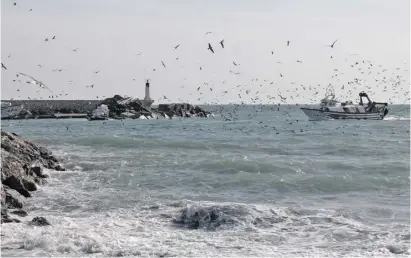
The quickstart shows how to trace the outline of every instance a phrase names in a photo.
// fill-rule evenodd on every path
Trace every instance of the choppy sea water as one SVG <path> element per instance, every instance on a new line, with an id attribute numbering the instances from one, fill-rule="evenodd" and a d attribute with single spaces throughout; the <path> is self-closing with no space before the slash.
<path id="1" fill-rule="evenodd" d="M 271 256 L 331 256 L 410 255 L 410 135 L 409 106 L 392 106 L 388 117 L 382 121 L 334 121 L 310 122 L 298 108 L 281 106 L 279 111 L 270 106 L 258 107 L 242 107 L 237 110 L 238 120 L 225 122 L 216 111 L 216 117 L 207 119 L 143 120 L 108 121 L 58 120 L 2 121 L 2 129 L 18 133 L 51 149 L 62 161 L 68 172 L 50 172 L 49 184 L 41 187 L 27 203 L 28 217 L 21 220 L 27 221 L 36 216 L 45 216 L 53 225 L 49 227 L 34 227 L 24 224 L 2 224 L 2 256 L 9 256 L 196 256 Z"/>

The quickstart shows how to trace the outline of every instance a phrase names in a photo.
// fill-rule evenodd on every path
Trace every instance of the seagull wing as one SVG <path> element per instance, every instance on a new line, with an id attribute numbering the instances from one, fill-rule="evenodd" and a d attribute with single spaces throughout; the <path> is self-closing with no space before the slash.
<path id="1" fill-rule="evenodd" d="M 46 86 L 46 85 L 41 82 L 38 83 L 40 83 L 40 87 L 41 86 L 48 90 L 52 93 L 55 93 L 50 89 Z"/>
<path id="2" fill-rule="evenodd" d="M 31 76 L 20 72 L 19 74 L 24 75 L 22 76 L 26 76 L 37 82 L 38 82 L 38 80 Z"/>
<path id="3" fill-rule="evenodd" d="M 53 91 L 48 88 L 45 84 L 31 76 L 20 72 L 19 74 L 24 75 L 22 76 L 26 76 L 30 78 L 34 81 L 35 81 L 37 85 L 38 83 L 40 87 L 43 87 L 53 93 Z"/>

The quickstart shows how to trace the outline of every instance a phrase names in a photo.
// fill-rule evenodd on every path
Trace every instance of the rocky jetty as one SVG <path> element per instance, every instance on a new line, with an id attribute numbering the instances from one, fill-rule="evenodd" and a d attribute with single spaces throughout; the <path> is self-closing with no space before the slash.
<path id="1" fill-rule="evenodd" d="M 85 118 L 87 117 L 124 119 L 123 118 L 142 119 L 183 117 L 209 117 L 211 113 L 198 106 L 185 103 L 159 104 L 158 107 L 145 107 L 142 100 L 124 96 L 116 95 L 110 98 L 107 98 L 101 101 L 92 100 L 88 101 L 60 101 L 56 100 L 50 101 L 9 101 L 13 106 L 2 108 L 2 112 L 1 119 L 36 119 L 67 118 Z M 103 112 L 107 106 L 109 112 Z M 105 113 L 104 116 L 100 114 Z"/>
<path id="2" fill-rule="evenodd" d="M 45 173 L 45 169 L 50 169 L 60 171 L 66 170 L 59 164 L 57 159 L 50 150 L 36 144 L 23 138 L 17 134 L 1 131 L 1 209 L 1 223 L 12 222 L 21 222 L 13 216 L 24 217 L 28 215 L 24 208 L 25 199 L 32 196 L 31 192 L 36 191 L 39 185 L 45 184 L 48 177 L 48 173 Z M 35 218 L 35 223 L 45 225 L 45 218 Z"/>
<path id="3" fill-rule="evenodd" d="M 131 118 L 135 119 L 144 117 L 145 118 L 155 118 L 153 119 L 161 118 L 184 117 L 208 117 L 212 114 L 210 112 L 206 111 L 198 106 L 194 106 L 190 104 L 186 103 L 160 104 L 158 108 L 146 107 L 144 106 L 144 102 L 140 99 L 128 97 L 123 97 L 119 95 L 115 95 L 115 96 L 111 98 L 107 98 L 100 103 L 100 105 L 96 105 L 96 112 L 103 105 L 108 108 L 108 112 L 104 115 L 111 118 Z"/>

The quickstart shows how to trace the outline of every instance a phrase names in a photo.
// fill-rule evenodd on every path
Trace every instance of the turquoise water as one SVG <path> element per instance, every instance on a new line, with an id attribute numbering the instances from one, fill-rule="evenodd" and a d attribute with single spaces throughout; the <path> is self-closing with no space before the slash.
<path id="1" fill-rule="evenodd" d="M 49 148 L 57 155 L 68 170 L 64 172 L 51 171 L 49 183 L 41 187 L 28 202 L 29 220 L 34 216 L 44 216 L 54 225 L 47 228 L 35 228 L 24 224 L 4 224 L 2 230 L 2 255 L 29 256 L 49 255 L 138 256 L 297 256 L 386 255 L 395 252 L 409 256 L 410 194 L 410 135 L 409 106 L 393 106 L 384 121 L 332 121 L 310 122 L 296 106 L 281 106 L 279 111 L 272 106 L 239 107 L 234 114 L 233 107 L 226 107 L 220 116 L 221 107 L 207 107 L 214 110 L 215 117 L 207 119 L 143 120 L 106 121 L 68 120 L 36 120 L 2 121 L 3 130 L 16 132 Z"/>

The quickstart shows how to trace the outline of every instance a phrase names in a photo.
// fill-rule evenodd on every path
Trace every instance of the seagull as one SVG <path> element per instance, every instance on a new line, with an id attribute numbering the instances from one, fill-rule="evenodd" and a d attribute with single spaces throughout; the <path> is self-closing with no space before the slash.
<path id="1" fill-rule="evenodd" d="M 302 61 L 301 60 L 297 60 L 298 63 L 302 63 Z"/>
<path id="2" fill-rule="evenodd" d="M 80 48 L 75 48 L 77 49 L 72 49 L 73 52 L 75 52 Z"/>
<path id="3" fill-rule="evenodd" d="M 20 72 L 19 74 L 24 75 L 22 76 L 26 76 L 32 79 L 33 80 L 27 83 L 29 83 L 39 85 L 39 86 L 44 88 L 48 90 L 53 93 L 54 92 L 50 90 L 45 84 L 38 80 L 34 78 L 33 77 L 26 74 Z"/>
<path id="4" fill-rule="evenodd" d="M 38 64 L 38 67 L 42 68 L 43 66 L 40 64 Z"/>
<path id="5" fill-rule="evenodd" d="M 209 34 L 213 32 L 208 32 L 204 35 L 208 35 Z"/>
<path id="6" fill-rule="evenodd" d="M 48 41 L 48 38 L 46 38 L 45 41 Z"/>
<path id="7" fill-rule="evenodd" d="M 165 69 L 166 67 L 163 61 L 161 61 L 161 62 L 164 67 Z"/>
<path id="8" fill-rule="evenodd" d="M 290 42 L 291 41 L 287 41 L 287 46 L 289 46 Z"/>
<path id="9" fill-rule="evenodd" d="M 141 52 L 140 52 L 136 55 L 139 56 L 143 53 Z"/>
<path id="10" fill-rule="evenodd" d="M 95 71 L 93 73 L 97 74 L 101 71 L 99 70 Z"/>
<path id="11" fill-rule="evenodd" d="M 181 45 L 179 43 L 178 45 L 173 48 L 176 49 Z"/>
<path id="12" fill-rule="evenodd" d="M 214 52 L 214 51 L 210 43 L 208 43 L 208 48 L 213 54 Z"/>
<path id="13" fill-rule="evenodd" d="M 271 51 L 272 56 L 274 53 L 274 51 Z"/>
<path id="14" fill-rule="evenodd" d="M 1 67 L 5 69 L 6 70 L 7 70 L 6 66 L 2 63 L 1 62 Z"/>
<path id="15" fill-rule="evenodd" d="M 14 6 L 18 5 L 16 4 L 18 3 L 14 2 Z"/>
<path id="16" fill-rule="evenodd" d="M 281 99 L 282 101 L 287 99 L 285 98 L 287 97 L 284 97 L 279 94 L 278 95 Z"/>
<path id="17" fill-rule="evenodd" d="M 223 49 L 224 47 L 224 39 L 219 42 Z"/>
<path id="18" fill-rule="evenodd" d="M 236 66 L 239 64 L 236 64 L 233 60 L 233 64 Z"/>
<path id="19" fill-rule="evenodd" d="M 53 72 L 57 72 L 55 71 L 62 72 L 64 70 L 68 70 L 66 69 L 56 69 L 54 70 L 53 71 Z"/>
<path id="20" fill-rule="evenodd" d="M 33 10 L 34 9 L 30 9 L 29 12 Z"/>
<path id="21" fill-rule="evenodd" d="M 335 44 L 338 40 L 339 39 L 335 40 L 331 45 L 325 45 L 330 47 L 333 48 Z"/>
<path id="22" fill-rule="evenodd" d="M 55 36 L 53 36 L 52 39 L 53 40 L 57 37 Z"/>
<path id="23" fill-rule="evenodd" d="M 88 87 L 93 88 L 94 88 L 94 84 L 86 86 L 86 88 L 90 88 Z"/>

